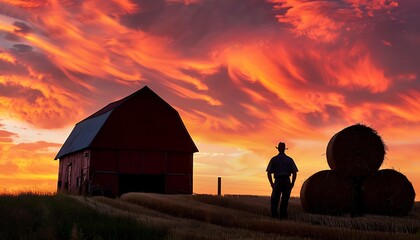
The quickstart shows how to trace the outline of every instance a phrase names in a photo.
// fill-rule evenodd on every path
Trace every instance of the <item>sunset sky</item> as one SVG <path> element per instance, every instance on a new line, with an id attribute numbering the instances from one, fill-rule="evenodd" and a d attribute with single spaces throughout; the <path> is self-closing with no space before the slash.
<path id="1" fill-rule="evenodd" d="M 420 2 L 416 0 L 344 0 L 324 1 L 292 0 L 0 0 L 0 192 L 33 191 L 55 191 L 57 183 L 58 162 L 53 159 L 75 124 L 107 104 L 124 97 L 147 85 L 178 111 L 200 151 L 194 155 L 194 192 L 216 194 L 217 190 L 217 176 L 222 176 L 222 194 L 270 195 L 271 191 L 265 172 L 269 159 L 278 152 L 274 147 L 283 140 L 288 146 L 287 154 L 293 157 L 299 169 L 298 179 L 291 195 L 298 196 L 302 183 L 315 172 L 329 168 L 326 159 L 326 146 L 333 135 L 349 125 L 363 123 L 377 130 L 389 148 L 382 168 L 392 168 L 401 172 L 413 183 L 416 193 L 420 191 Z"/>

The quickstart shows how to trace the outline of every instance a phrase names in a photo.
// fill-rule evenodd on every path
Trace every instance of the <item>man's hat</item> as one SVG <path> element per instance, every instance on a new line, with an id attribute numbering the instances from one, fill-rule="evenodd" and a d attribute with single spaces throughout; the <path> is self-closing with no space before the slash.
<path id="1" fill-rule="evenodd" d="M 282 149 L 286 150 L 289 148 L 286 148 L 286 146 L 284 142 L 279 142 L 277 147 L 276 145 L 277 150 L 278 149 Z"/>

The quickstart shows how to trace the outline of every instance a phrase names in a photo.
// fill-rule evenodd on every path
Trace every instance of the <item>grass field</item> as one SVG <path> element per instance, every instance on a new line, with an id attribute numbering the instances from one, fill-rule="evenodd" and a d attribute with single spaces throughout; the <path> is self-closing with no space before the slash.
<path id="1" fill-rule="evenodd" d="M 166 195 L 139 193 L 128 193 L 117 199 L 101 197 L 86 198 L 78 196 L 54 195 L 50 196 L 42 195 L 0 196 L 0 231 L 0 239 L 353 239 L 357 240 L 368 239 L 420 239 L 420 203 L 416 202 L 414 210 L 407 216 L 401 218 L 369 215 L 355 218 L 348 216 L 325 216 L 304 213 L 298 198 L 292 198 L 289 207 L 289 221 L 272 220 L 269 216 L 269 197 L 249 196 L 178 195 Z"/>
<path id="2" fill-rule="evenodd" d="M 167 234 L 167 232 L 146 225 L 142 225 L 133 219 L 119 216 L 112 216 L 96 210 L 75 199 L 65 195 L 51 195 L 21 194 L 17 196 L 7 195 L 0 196 L 0 239 L 4 240 L 23 239 L 21 240 L 30 239 L 93 239 L 97 240 L 104 239 L 163 239 Z"/>

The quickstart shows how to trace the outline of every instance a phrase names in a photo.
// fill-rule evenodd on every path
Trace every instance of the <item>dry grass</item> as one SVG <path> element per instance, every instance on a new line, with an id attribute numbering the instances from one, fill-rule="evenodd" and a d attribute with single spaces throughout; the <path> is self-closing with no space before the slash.
<path id="1" fill-rule="evenodd" d="M 168 239 L 256 239 L 275 240 L 279 239 L 292 240 L 301 240 L 306 238 L 292 236 L 288 237 L 280 234 L 274 234 L 252 231 L 240 228 L 236 228 L 220 226 L 188 218 L 181 217 L 177 217 L 153 210 L 134 204 L 116 199 L 112 199 L 100 197 L 91 198 L 73 197 L 76 199 L 100 211 L 107 212 L 108 214 L 132 218 L 136 219 L 141 225 L 147 225 L 156 229 L 160 229 L 165 232 L 168 232 Z"/>
<path id="2" fill-rule="evenodd" d="M 10 195 L 4 194 L 0 195 L 0 239 L 108 239 L 161 239 L 167 235 L 167 232 L 162 231 L 145 224 L 140 224 L 132 219 L 123 217 L 113 216 L 95 210 L 87 206 L 78 202 L 66 195 L 39 194 L 37 193 L 23 193 L 21 194 Z"/>
<path id="3" fill-rule="evenodd" d="M 289 208 L 290 216 L 290 220 L 303 223 L 309 223 L 315 225 L 320 225 L 335 228 L 342 228 L 355 229 L 365 231 L 373 231 L 395 233 L 402 233 L 413 234 L 419 229 L 420 225 L 419 220 L 420 216 L 415 217 L 415 214 L 420 215 L 419 210 L 412 211 L 411 216 L 400 218 L 382 216 L 370 215 L 354 218 L 347 216 L 342 217 L 310 214 L 304 212 L 301 206 L 298 198 L 291 198 Z M 229 196 L 220 197 L 208 195 L 196 195 L 190 197 L 196 200 L 210 204 L 227 208 L 236 209 L 259 215 L 269 216 L 269 198 L 257 196 Z"/>
<path id="4" fill-rule="evenodd" d="M 110 214 L 137 219 L 139 223 L 168 233 L 167 239 L 294 239 L 298 240 L 307 239 L 353 239 L 357 240 L 368 239 L 419 239 L 420 220 L 420 203 L 415 203 L 415 209 L 406 217 L 400 218 L 377 216 L 372 215 L 354 218 L 344 216 L 340 217 L 308 214 L 303 211 L 298 198 L 292 198 L 289 205 L 290 219 L 286 221 L 272 220 L 269 216 L 269 197 L 247 196 L 230 196 L 196 195 L 168 195 L 137 193 L 129 193 L 124 195 L 119 199 L 113 199 L 101 197 L 88 198 L 74 197 L 96 209 Z"/>
<path id="5" fill-rule="evenodd" d="M 403 239 L 420 239 L 420 203 L 416 203 L 414 209 L 409 216 L 400 218 L 377 216 L 373 215 L 355 218 L 316 215 L 304 213 L 298 198 L 292 198 L 290 202 L 290 219 L 286 221 L 274 220 L 269 217 L 269 197 L 245 196 L 179 195 L 167 195 L 136 193 L 124 194 L 120 199 L 113 199 L 101 197 L 86 198 L 79 196 L 40 196 L 36 195 L 0 196 L 0 208 L 3 218 L 0 231 L 1 239 L 10 239 L 10 233 L 17 233 L 20 237 L 11 237 L 15 239 L 95 239 L 88 236 L 102 236 L 102 239 L 120 239 L 124 238 L 121 234 L 127 233 L 126 239 L 132 239 L 133 235 L 127 235 L 130 232 L 139 238 L 138 229 L 149 238 L 182 239 L 279 239 L 293 240 L 314 239 Z M 59 215 L 61 220 L 56 220 Z"/>

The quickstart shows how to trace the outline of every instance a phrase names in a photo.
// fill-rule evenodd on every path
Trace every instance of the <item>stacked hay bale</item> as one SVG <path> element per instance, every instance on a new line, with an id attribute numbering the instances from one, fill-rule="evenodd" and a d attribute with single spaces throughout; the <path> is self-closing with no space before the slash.
<path id="1" fill-rule="evenodd" d="M 355 194 L 353 185 L 350 178 L 336 171 L 328 170 L 324 170 L 314 174 L 306 180 L 302 186 L 300 195 L 301 203 L 305 211 L 312 213 L 336 215 L 352 211 L 353 205 L 353 199 Z"/>
<path id="2" fill-rule="evenodd" d="M 384 169 L 373 174 L 362 183 L 362 201 L 366 212 L 374 214 L 389 215 L 398 216 L 407 215 L 413 207 L 415 196 L 415 191 L 410 181 L 403 174 L 391 169 Z"/>
<path id="3" fill-rule="evenodd" d="M 331 169 L 348 175 L 354 177 L 362 177 L 367 176 L 377 171 L 383 162 L 386 148 L 381 138 L 376 131 L 371 128 L 361 124 L 357 124 L 346 128 L 334 135 L 329 142 L 327 146 L 327 162 Z"/>
<path id="4" fill-rule="evenodd" d="M 325 170 L 317 173 L 307 179 L 304 183 L 301 190 L 301 200 L 304 210 L 311 213 L 328 214 L 338 215 L 348 213 L 356 214 L 369 213 L 389 215 L 406 215 L 411 209 L 414 203 L 415 194 L 412 185 L 404 175 L 394 170 L 385 170 L 377 171 L 383 162 L 385 156 L 386 148 L 381 138 L 375 130 L 367 126 L 361 124 L 357 124 L 348 127 L 339 132 L 332 137 L 327 146 L 327 161 L 331 170 Z"/>

